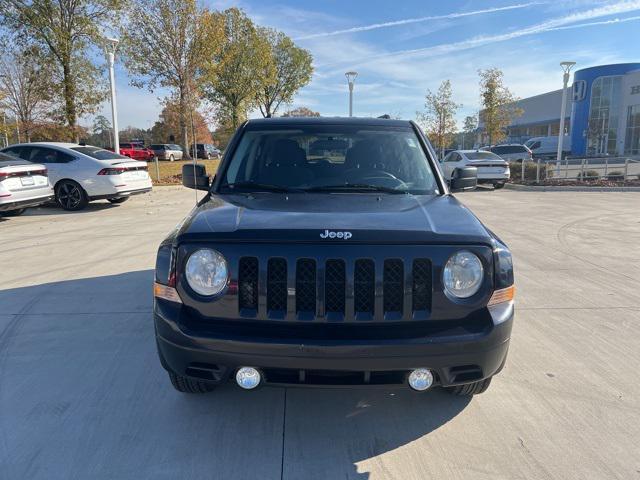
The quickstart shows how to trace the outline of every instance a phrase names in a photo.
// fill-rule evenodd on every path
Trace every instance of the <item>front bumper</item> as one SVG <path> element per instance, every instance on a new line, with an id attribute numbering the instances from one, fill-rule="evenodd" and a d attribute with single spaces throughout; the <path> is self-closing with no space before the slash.
<path id="1" fill-rule="evenodd" d="M 46 203 L 54 201 L 54 194 L 40 197 L 26 199 L 7 202 L 0 202 L 0 212 L 9 211 L 38 206 Z"/>
<path id="2" fill-rule="evenodd" d="M 450 386 L 473 382 L 493 376 L 501 370 L 506 359 L 514 314 L 513 304 L 492 315 L 497 319 L 492 325 L 479 332 L 465 332 L 457 328 L 443 334 L 414 338 L 394 338 L 361 340 L 339 339 L 272 338 L 241 335 L 237 332 L 199 335 L 182 330 L 179 319 L 184 313 L 181 306 L 162 300 L 156 300 L 154 310 L 157 344 L 161 362 L 164 368 L 180 375 L 216 383 L 226 382 L 240 366 L 253 366 L 263 371 L 266 384 L 307 386 L 364 385 L 404 386 L 409 370 L 420 367 L 430 368 L 435 374 L 437 385 Z"/>

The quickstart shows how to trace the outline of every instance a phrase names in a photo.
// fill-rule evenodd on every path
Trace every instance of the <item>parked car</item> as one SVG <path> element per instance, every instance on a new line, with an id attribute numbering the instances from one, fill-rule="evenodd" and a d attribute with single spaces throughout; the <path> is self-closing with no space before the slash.
<path id="1" fill-rule="evenodd" d="M 150 191 L 152 187 L 146 164 L 98 147 L 68 143 L 45 142 L 12 145 L 1 151 L 33 163 L 43 164 L 47 167 L 50 181 L 54 187 L 55 199 L 62 208 L 73 211 L 84 209 L 89 201 L 105 199 L 114 204 L 126 201 L 130 196 Z"/>
<path id="2" fill-rule="evenodd" d="M 34 207 L 52 201 L 54 197 L 54 193 L 48 178 L 47 169 L 44 165 L 28 162 L 16 157 L 0 152 L 0 216 L 19 216 L 29 207 Z"/>
<path id="3" fill-rule="evenodd" d="M 508 162 L 531 161 L 532 157 L 531 151 L 524 145 L 516 144 L 502 144 L 504 145 L 499 145 L 484 147 L 479 150 L 489 151 L 497 155 L 504 160 Z"/>
<path id="4" fill-rule="evenodd" d="M 477 150 L 457 150 L 450 153 L 441 161 L 445 178 L 453 178 L 455 174 L 456 169 L 467 166 L 472 166 L 477 168 L 478 183 L 485 184 L 490 183 L 497 189 L 502 188 L 506 182 L 510 177 L 510 170 L 508 162 L 499 156 L 489 151 Z"/>
<path id="5" fill-rule="evenodd" d="M 208 193 L 161 244 L 157 253 L 154 290 L 154 322 L 160 362 L 177 391 L 201 394 L 230 379 L 247 391 L 262 384 L 291 385 L 376 385 L 403 387 L 423 391 L 438 384 L 461 396 L 484 392 L 505 363 L 514 314 L 512 261 L 508 248 L 450 193 L 475 188 L 477 168 L 462 166 L 455 171 L 448 186 L 437 166 L 435 152 L 417 124 L 409 121 L 349 118 L 283 118 L 249 120 L 239 128 L 213 181 L 203 165 L 183 165 L 183 185 Z M 343 139 L 343 149 L 331 148 L 331 159 L 308 157 L 306 147 L 318 141 L 330 141 Z"/>
<path id="6" fill-rule="evenodd" d="M 153 153 L 159 160 L 169 160 L 167 161 L 181 160 L 183 157 L 183 152 L 182 148 L 178 145 L 172 144 L 152 144 L 149 148 Z"/>
<path id="7" fill-rule="evenodd" d="M 153 151 L 137 143 L 125 143 L 119 143 L 120 155 L 131 158 L 135 160 L 146 161 L 150 161 L 154 159 L 155 155 Z"/>
<path id="8" fill-rule="evenodd" d="M 211 144 L 205 144 L 197 143 L 197 157 L 194 153 L 194 148 L 192 144 L 190 151 L 192 156 L 196 156 L 196 158 L 207 159 L 216 158 L 220 158 L 221 154 L 220 150 Z"/>
<path id="9" fill-rule="evenodd" d="M 534 158 L 557 158 L 558 141 L 559 137 L 557 136 L 548 136 L 544 137 L 534 137 L 528 140 L 525 144 L 531 151 Z M 571 154 L 571 141 L 569 136 L 565 135 L 563 139 L 563 150 L 562 155 L 563 157 Z"/>

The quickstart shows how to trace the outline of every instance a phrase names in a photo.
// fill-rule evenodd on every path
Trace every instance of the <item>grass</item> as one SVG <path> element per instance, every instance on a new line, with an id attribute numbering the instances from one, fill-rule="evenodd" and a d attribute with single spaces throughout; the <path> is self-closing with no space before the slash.
<path id="1" fill-rule="evenodd" d="M 155 162 L 148 162 L 148 171 L 153 181 L 154 185 L 162 185 L 181 184 L 182 167 L 186 164 L 192 164 L 191 160 L 168 162 L 170 161 L 158 161 L 159 178 L 157 171 Z M 199 159 L 196 163 L 205 165 L 208 174 L 212 175 L 216 173 L 220 161 L 219 159 L 207 160 L 203 160 Z"/>

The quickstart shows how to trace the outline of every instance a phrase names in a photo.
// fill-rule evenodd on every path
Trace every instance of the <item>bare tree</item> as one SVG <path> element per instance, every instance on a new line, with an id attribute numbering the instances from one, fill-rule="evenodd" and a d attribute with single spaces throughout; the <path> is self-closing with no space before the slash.
<path id="1" fill-rule="evenodd" d="M 0 108 L 9 110 L 15 117 L 28 142 L 31 141 L 32 132 L 39 122 L 43 122 L 48 117 L 51 107 L 51 99 L 53 86 L 50 77 L 42 67 L 42 53 L 37 46 L 31 46 L 3 55 L 0 59 L 0 90 L 3 94 L 0 100 Z"/>

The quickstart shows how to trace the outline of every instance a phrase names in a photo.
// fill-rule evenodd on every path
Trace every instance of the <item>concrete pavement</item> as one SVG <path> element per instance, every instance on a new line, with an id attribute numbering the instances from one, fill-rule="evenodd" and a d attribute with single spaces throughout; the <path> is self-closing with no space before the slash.
<path id="1" fill-rule="evenodd" d="M 381 391 L 265 388 L 248 394 L 230 385 L 203 396 L 185 396 L 174 391 L 157 361 L 150 315 L 152 272 L 157 244 L 193 205 L 194 192 L 178 187 L 164 187 L 120 205 L 96 203 L 81 213 L 66 213 L 54 208 L 35 209 L 18 218 L 0 219 L 0 463 L 1 479 L 174 479 L 178 478 L 265 479 L 520 479 L 640 479 L 640 236 L 640 193 L 603 193 L 484 191 L 460 194 L 459 198 L 508 243 L 514 252 L 518 290 L 518 311 L 507 365 L 486 393 L 467 401 L 436 390 L 421 396 L 408 391 Z"/>

